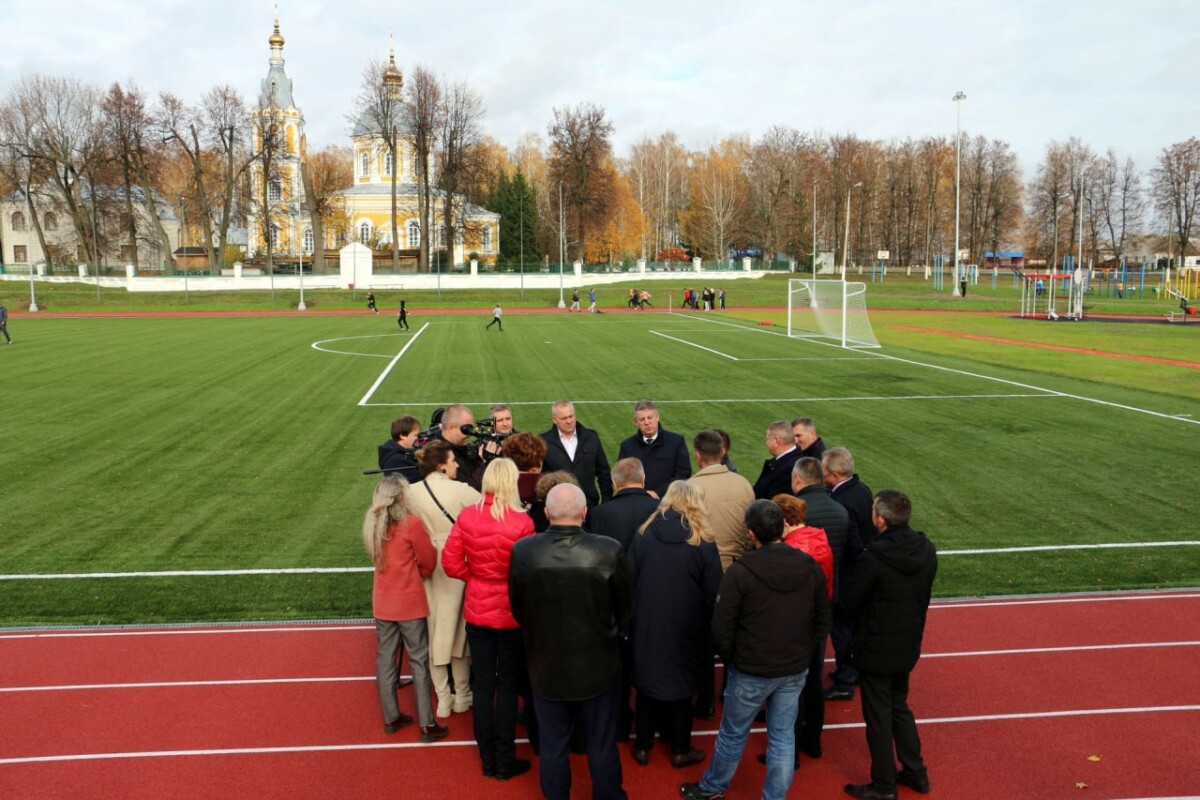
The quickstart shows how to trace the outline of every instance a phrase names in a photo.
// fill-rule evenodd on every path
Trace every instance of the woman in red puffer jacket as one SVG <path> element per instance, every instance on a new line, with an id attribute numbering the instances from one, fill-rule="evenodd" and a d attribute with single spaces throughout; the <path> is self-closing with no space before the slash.
<path id="1" fill-rule="evenodd" d="M 515 758 L 515 735 L 518 682 L 524 667 L 521 631 L 510 609 L 507 586 L 512 546 L 519 539 L 534 533 L 533 521 L 523 512 L 518 490 L 518 469 L 512 460 L 498 457 L 489 464 L 482 478 L 483 500 L 460 511 L 442 552 L 442 565 L 447 575 L 466 582 L 464 614 L 473 664 L 471 686 L 474 702 L 474 734 L 481 756 L 484 776 L 505 780 L 530 770 L 530 761 Z"/>

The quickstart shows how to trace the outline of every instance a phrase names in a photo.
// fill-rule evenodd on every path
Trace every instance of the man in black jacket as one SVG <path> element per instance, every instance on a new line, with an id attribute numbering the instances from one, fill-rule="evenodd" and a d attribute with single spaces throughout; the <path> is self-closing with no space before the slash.
<path id="1" fill-rule="evenodd" d="M 612 498 L 613 490 L 609 463 L 602 444 L 597 433 L 577 423 L 574 406 L 570 401 L 560 400 L 552 406 L 553 427 L 541 435 L 547 446 L 547 453 L 544 460 L 542 471 L 547 472 L 563 470 L 569 472 L 575 476 L 583 490 L 590 508 Z"/>
<path id="2" fill-rule="evenodd" d="M 590 532 L 616 539 L 621 545 L 623 555 L 627 554 L 638 529 L 658 508 L 659 500 L 649 494 L 645 487 L 645 472 L 641 461 L 635 458 L 623 458 L 613 465 L 611 476 L 615 491 L 613 497 L 590 511 L 587 520 L 587 528 Z"/>
<path id="3" fill-rule="evenodd" d="M 794 494 L 807 504 L 805 524 L 824 530 L 833 556 L 833 599 L 835 615 L 844 574 L 847 570 L 847 539 L 849 528 L 849 517 L 845 507 L 827 495 L 821 463 L 816 459 L 806 457 L 797 461 L 792 471 L 792 486 Z M 822 672 L 824 663 L 825 638 L 815 648 L 802 698 L 802 727 L 798 734 L 797 749 L 812 758 L 820 758 L 823 751 L 821 741 L 824 722 L 824 693 Z"/>
<path id="4" fill-rule="evenodd" d="M 641 461 L 645 471 L 645 487 L 660 498 L 664 495 L 668 486 L 673 480 L 686 479 L 691 475 L 690 457 L 685 437 L 661 428 L 659 411 L 654 403 L 648 399 L 637 402 L 634 411 L 634 420 L 639 432 L 621 442 L 618 459 L 633 457 Z"/>
<path id="5" fill-rule="evenodd" d="M 413 449 L 413 445 L 421 429 L 421 424 L 417 418 L 408 415 L 397 418 L 391 425 L 391 439 L 378 446 L 378 457 L 379 469 L 391 473 L 398 473 L 411 483 L 415 483 L 423 479 L 418 467 Z"/>
<path id="6" fill-rule="evenodd" d="M 760 475 L 754 485 L 755 498 L 760 499 L 769 499 L 780 493 L 790 493 L 791 470 L 794 464 L 801 456 L 801 452 L 795 445 L 794 434 L 790 425 L 785 420 L 777 420 L 768 427 L 765 438 L 766 446 L 772 457 L 764 462 Z"/>
<path id="7" fill-rule="evenodd" d="M 586 501 L 578 486 L 559 484 L 547 494 L 545 510 L 551 525 L 545 532 L 519 540 L 513 547 L 508 583 L 509 598 L 514 617 L 521 624 L 540 733 L 539 766 L 542 793 L 548 800 L 569 800 L 571 781 L 569 750 L 571 734 L 578 719 L 585 728 L 594 799 L 626 800 L 617 741 L 621 668 L 617 632 L 627 627 L 632 614 L 633 591 L 632 574 L 616 540 L 584 532 L 581 526 L 587 512 Z"/>
<path id="8" fill-rule="evenodd" d="M 829 496 L 843 506 L 847 511 L 849 524 L 842 577 L 838 595 L 843 598 L 851 580 L 858 553 L 874 538 L 874 528 L 871 522 L 872 496 L 870 488 L 860 480 L 855 470 L 853 456 L 844 446 L 828 449 L 822 458 L 825 485 L 829 490 Z M 825 693 L 826 700 L 853 700 L 858 675 L 848 657 L 851 645 L 852 631 L 851 621 L 844 608 L 844 602 L 835 603 L 831 637 L 835 655 L 835 669 L 831 675 L 834 684 Z"/>
<path id="9" fill-rule="evenodd" d="M 875 497 L 871 522 L 878 534 L 863 553 L 845 595 L 846 606 L 855 623 L 850 657 L 859 672 L 863 715 L 872 762 L 870 783 L 844 786 L 846 794 L 864 800 L 895 800 L 897 782 L 925 795 L 931 791 L 914 716 L 907 703 L 910 674 L 919 659 L 928 606 L 937 569 L 936 546 L 921 533 L 910 528 L 911 502 L 903 492 L 885 489 Z M 895 761 L 897 756 L 903 768 L 897 773 Z"/>
<path id="10" fill-rule="evenodd" d="M 796 446 L 801 450 L 803 457 L 819 459 L 828 448 L 817 432 L 815 422 L 809 417 L 797 417 L 791 421 Z"/>
<path id="11" fill-rule="evenodd" d="M 685 800 L 706 800 L 722 798 L 736 771 L 754 718 L 763 703 L 767 703 L 767 772 L 761 796 L 766 800 L 784 800 L 793 778 L 794 728 L 798 703 L 814 645 L 829 632 L 831 610 L 824 575 L 812 557 L 781 542 L 784 515 L 778 505 L 766 500 L 755 500 L 746 510 L 746 524 L 758 548 L 731 564 L 722 581 L 712 623 L 714 639 L 728 675 L 721 722 L 712 761 L 698 783 L 682 784 L 680 791 Z"/>

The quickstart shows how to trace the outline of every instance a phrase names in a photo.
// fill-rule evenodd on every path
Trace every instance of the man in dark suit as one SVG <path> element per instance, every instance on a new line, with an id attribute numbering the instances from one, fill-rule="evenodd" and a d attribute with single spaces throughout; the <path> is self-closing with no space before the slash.
<path id="1" fill-rule="evenodd" d="M 802 455 L 796 447 L 793 430 L 789 423 L 783 420 L 772 422 L 766 432 L 766 446 L 772 457 L 765 461 L 759 477 L 754 486 L 755 499 L 770 499 L 778 494 L 791 494 L 791 471 L 794 464 Z"/>
<path id="2" fill-rule="evenodd" d="M 898 783 L 926 795 L 931 789 L 914 716 L 907 702 L 911 672 L 918 661 L 937 564 L 936 547 L 923 534 L 910 528 L 912 503 L 904 493 L 894 490 L 883 490 L 874 499 L 872 525 L 877 534 L 859 559 L 853 581 L 845 593 L 845 603 L 855 625 L 850 658 L 859 671 L 862 707 L 871 759 L 871 783 L 845 785 L 845 793 L 862 800 L 896 800 Z M 897 757 L 903 769 L 896 772 Z"/>
<path id="3" fill-rule="evenodd" d="M 609 462 L 597 433 L 577 423 L 573 404 L 567 400 L 560 400 L 552 406 L 553 427 L 541 435 L 547 446 L 547 453 L 543 463 L 543 472 L 568 471 L 576 477 L 585 495 L 589 509 L 612 498 L 613 492 Z"/>
<path id="4" fill-rule="evenodd" d="M 815 423 L 810 417 L 797 417 L 791 421 L 796 446 L 802 451 L 802 456 L 819 460 L 827 449 L 826 445 L 817 433 Z"/>
<path id="5" fill-rule="evenodd" d="M 858 555 L 874 536 L 875 531 L 871 519 L 873 498 L 869 487 L 860 480 L 855 470 L 853 456 L 844 446 L 828 449 L 822 459 L 825 486 L 829 488 L 829 496 L 843 506 L 848 514 L 848 528 L 842 574 L 843 579 L 838 591 L 843 598 L 849 588 Z M 857 673 L 849 660 L 852 635 L 852 622 L 843 603 L 835 603 L 831 636 L 834 647 L 836 666 L 832 675 L 833 685 L 826 693 L 826 700 L 851 700 L 854 696 L 854 687 L 857 682 Z"/>
<path id="6" fill-rule="evenodd" d="M 642 400 L 635 405 L 634 420 L 639 432 L 620 443 L 618 459 L 635 458 L 641 462 L 645 471 L 645 488 L 661 498 L 672 480 L 687 479 L 691 474 L 689 451 L 684 437 L 661 428 L 659 411 L 651 400 Z"/>

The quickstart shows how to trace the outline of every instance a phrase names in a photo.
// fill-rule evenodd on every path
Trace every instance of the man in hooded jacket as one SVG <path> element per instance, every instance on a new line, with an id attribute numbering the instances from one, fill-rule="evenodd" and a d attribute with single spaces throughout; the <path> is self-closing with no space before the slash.
<path id="1" fill-rule="evenodd" d="M 922 534 L 909 527 L 912 505 L 905 493 L 886 489 L 875 496 L 871 519 L 878 534 L 859 557 L 852 580 L 843 593 L 846 610 L 854 624 L 849 660 L 858 669 L 861 701 L 872 765 L 870 783 L 845 785 L 845 793 L 862 800 L 896 800 L 898 783 L 925 795 L 931 790 L 914 716 L 907 703 L 910 673 L 918 661 L 937 564 L 936 546 Z M 902 769 L 897 773 L 895 761 L 898 756 Z"/>

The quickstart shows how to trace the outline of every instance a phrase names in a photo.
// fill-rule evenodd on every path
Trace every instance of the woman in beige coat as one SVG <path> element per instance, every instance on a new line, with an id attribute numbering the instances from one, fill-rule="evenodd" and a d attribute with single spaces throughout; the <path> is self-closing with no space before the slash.
<path id="1" fill-rule="evenodd" d="M 446 575 L 441 564 L 441 554 L 455 519 L 463 508 L 478 503 L 482 497 L 475 489 L 456 480 L 458 464 L 452 448 L 442 440 L 429 443 L 416 454 L 424 480 L 414 485 L 408 495 L 410 508 L 423 522 L 438 553 L 438 567 L 424 584 L 431 612 L 428 620 L 430 647 L 430 672 L 434 689 L 438 699 L 436 716 L 443 718 L 470 710 L 472 701 L 469 679 L 469 663 L 463 607 L 464 583 Z M 452 675 L 455 692 L 452 696 L 450 681 Z"/>

